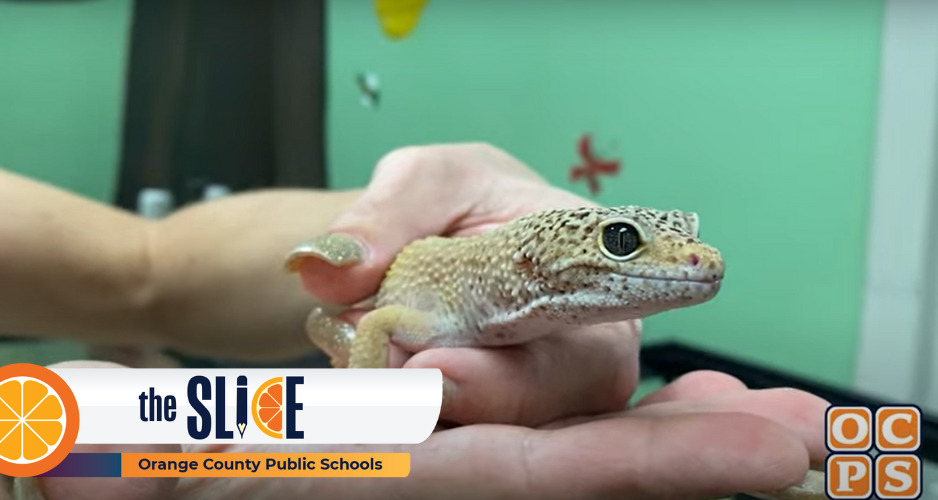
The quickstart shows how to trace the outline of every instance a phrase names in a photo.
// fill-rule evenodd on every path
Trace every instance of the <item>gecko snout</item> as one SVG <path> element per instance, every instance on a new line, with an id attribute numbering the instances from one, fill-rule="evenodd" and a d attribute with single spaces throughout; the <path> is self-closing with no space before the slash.
<path id="1" fill-rule="evenodd" d="M 694 248 L 687 251 L 682 257 L 685 264 L 686 271 L 698 279 L 706 281 L 718 281 L 722 279 L 723 275 L 723 263 L 721 258 L 718 253 L 710 251 L 708 248 Z"/>
<path id="2" fill-rule="evenodd" d="M 698 267 L 700 263 L 700 259 L 698 255 L 695 253 L 691 253 L 688 258 L 688 263 L 692 266 L 694 267 Z"/>

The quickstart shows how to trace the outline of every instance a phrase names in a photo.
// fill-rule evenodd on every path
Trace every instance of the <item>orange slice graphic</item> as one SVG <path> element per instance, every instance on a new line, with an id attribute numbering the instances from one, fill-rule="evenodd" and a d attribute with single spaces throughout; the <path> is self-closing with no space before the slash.
<path id="1" fill-rule="evenodd" d="M 59 376 L 47 368 L 28 364 L 14 364 L 0 368 L 0 474 L 19 477 L 38 475 L 52 469 L 69 453 L 77 438 L 78 416 L 77 403 L 70 389 Z"/>
<path id="2" fill-rule="evenodd" d="M 42 381 L 28 377 L 21 377 L 0 383 L 0 436 L 0 457 L 9 462 L 24 464 L 33 463 L 49 455 L 60 442 L 65 426 L 65 413 L 62 403 L 51 387 Z"/>
<path id="3" fill-rule="evenodd" d="M 261 431 L 270 436 L 279 439 L 283 438 L 283 377 L 276 377 L 265 382 L 255 393 L 252 404 L 252 415 L 255 423 Z"/>

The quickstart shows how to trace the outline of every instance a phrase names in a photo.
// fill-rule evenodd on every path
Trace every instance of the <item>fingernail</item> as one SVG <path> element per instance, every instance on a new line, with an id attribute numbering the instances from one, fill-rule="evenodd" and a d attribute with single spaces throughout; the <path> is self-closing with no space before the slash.
<path id="1" fill-rule="evenodd" d="M 354 327 L 350 324 L 327 314 L 323 308 L 315 307 L 308 317 L 305 326 L 307 336 L 314 345 L 329 357 L 331 365 L 335 368 L 347 368 L 350 350 L 356 332 Z"/>
<path id="2" fill-rule="evenodd" d="M 443 388 L 442 392 L 441 415 L 446 413 L 451 406 L 456 395 L 457 385 L 452 380 L 445 376 L 443 376 Z"/>
<path id="3" fill-rule="evenodd" d="M 334 266 L 342 267 L 356 264 L 365 260 L 367 253 L 366 246 L 352 236 L 336 233 L 317 237 L 302 243 L 293 249 L 286 258 L 285 267 L 289 272 L 296 272 L 302 267 L 303 263 L 309 259 L 316 259 L 324 261 Z"/>

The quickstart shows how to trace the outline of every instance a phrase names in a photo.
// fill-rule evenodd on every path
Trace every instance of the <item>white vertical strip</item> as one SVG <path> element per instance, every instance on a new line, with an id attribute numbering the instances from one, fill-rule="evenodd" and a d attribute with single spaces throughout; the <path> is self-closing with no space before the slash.
<path id="1" fill-rule="evenodd" d="M 938 116 L 938 0 L 886 0 L 883 31 L 879 112 L 873 173 L 866 287 L 855 385 L 858 389 L 893 399 L 918 403 L 925 396 L 917 391 L 917 378 L 922 376 L 921 351 L 928 332 L 924 332 L 926 304 L 924 291 L 926 262 L 929 243 L 929 225 L 938 222 L 930 219 L 930 198 L 938 193 L 933 193 Z"/>

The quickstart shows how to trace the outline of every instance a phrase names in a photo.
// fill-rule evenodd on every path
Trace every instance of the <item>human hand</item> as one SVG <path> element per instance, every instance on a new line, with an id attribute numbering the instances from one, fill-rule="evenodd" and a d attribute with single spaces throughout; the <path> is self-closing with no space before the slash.
<path id="1" fill-rule="evenodd" d="M 477 234 L 526 214 L 545 209 L 591 206 L 595 203 L 550 185 L 538 174 L 509 154 L 490 145 L 470 143 L 407 147 L 393 151 L 380 160 L 364 193 L 333 222 L 329 232 L 352 236 L 363 246 L 365 260 L 352 266 L 337 268 L 322 261 L 306 260 L 300 273 L 307 290 L 326 302 L 337 304 L 353 304 L 375 293 L 387 269 L 402 248 L 416 239 L 434 235 L 451 236 Z"/>
<path id="2" fill-rule="evenodd" d="M 323 302 L 351 306 L 373 295 L 398 252 L 413 240 L 433 235 L 465 235 L 478 233 L 541 209 L 589 206 L 595 203 L 552 186 L 525 165 L 497 148 L 477 143 L 405 148 L 391 153 L 379 162 L 367 190 L 332 224 L 330 232 L 350 236 L 360 243 L 364 259 L 351 265 L 336 266 L 322 259 L 303 259 L 299 272 L 306 289 Z M 520 345 L 499 349 L 433 349 L 413 354 L 391 345 L 390 367 L 440 368 L 447 382 L 442 419 L 454 423 L 502 423 L 537 425 L 570 415 L 622 410 L 637 384 L 640 322 L 635 321 L 581 328 Z M 341 316 L 353 325 L 366 309 L 355 308 Z"/>
<path id="3" fill-rule="evenodd" d="M 632 410 L 556 421 L 536 429 L 517 426 L 476 424 L 435 432 L 423 444 L 399 446 L 186 445 L 184 452 L 411 452 L 411 474 L 405 479 L 315 478 L 185 478 L 176 485 L 176 499 L 185 500 L 304 498 L 475 498 L 564 499 L 568 498 L 691 499 L 718 498 L 745 491 L 772 491 L 798 484 L 807 473 L 809 461 L 820 464 L 826 453 L 823 444 L 823 416 L 827 403 L 803 392 L 780 389 L 756 391 L 746 389 L 737 379 L 713 372 L 697 372 L 685 376 L 644 398 Z M 170 496 L 166 480 L 140 479 L 50 478 L 43 481 L 48 500 L 95 498 L 163 499 Z"/>

